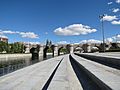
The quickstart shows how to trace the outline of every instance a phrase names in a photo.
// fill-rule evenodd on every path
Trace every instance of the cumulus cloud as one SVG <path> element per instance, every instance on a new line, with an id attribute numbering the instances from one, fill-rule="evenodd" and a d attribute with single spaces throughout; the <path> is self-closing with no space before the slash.
<path id="1" fill-rule="evenodd" d="M 109 38 L 106 38 L 105 41 L 107 43 L 114 42 L 118 41 L 116 42 L 120 42 L 120 34 L 117 35 Z"/>
<path id="2" fill-rule="evenodd" d="M 1 31 L 5 34 L 14 34 L 18 33 L 18 32 L 7 30 L 9 31 Z"/>
<path id="3" fill-rule="evenodd" d="M 116 3 L 120 4 L 120 0 L 116 0 Z"/>
<path id="4" fill-rule="evenodd" d="M 64 28 L 62 28 L 60 27 L 54 30 L 54 33 L 57 35 L 69 36 L 76 35 L 83 35 L 95 32 L 98 31 L 96 29 L 92 29 L 91 27 L 85 25 L 79 24 L 72 24 L 74 25 L 70 25 Z"/>
<path id="5" fill-rule="evenodd" d="M 39 38 L 38 35 L 33 32 L 21 32 L 17 31 L 5 30 L 0 30 L 0 34 L 4 36 L 4 34 L 17 34 L 22 36 L 20 37 L 27 38 Z"/>
<path id="6" fill-rule="evenodd" d="M 101 43 L 103 41 L 92 39 L 88 39 L 90 40 L 83 40 L 79 42 L 82 43 L 84 44 L 85 43 Z"/>
<path id="7" fill-rule="evenodd" d="M 68 42 L 66 41 L 59 41 L 61 42 L 57 42 L 57 44 L 68 44 Z"/>
<path id="8" fill-rule="evenodd" d="M 111 23 L 115 25 L 120 25 L 120 20 L 118 21 L 112 21 Z"/>
<path id="9" fill-rule="evenodd" d="M 114 2 L 109 2 L 106 4 L 110 5 Z"/>
<path id="10" fill-rule="evenodd" d="M 111 21 L 119 19 L 116 17 L 118 16 L 110 16 L 106 14 L 103 18 L 103 21 Z"/>
<path id="11" fill-rule="evenodd" d="M 19 33 L 22 37 L 27 38 L 39 38 L 38 35 L 32 32 L 21 32 Z"/>
<path id="12" fill-rule="evenodd" d="M 36 44 L 34 45 L 38 44 L 42 44 L 39 42 L 23 42 L 26 44 L 31 44 L 33 45 Z"/>
<path id="13" fill-rule="evenodd" d="M 120 42 L 120 34 L 117 35 L 112 37 L 110 37 L 105 39 L 106 44 L 107 43 L 115 42 L 117 42 L 115 41 Z M 92 39 L 88 39 L 90 40 L 83 40 L 79 42 L 83 44 L 90 43 L 102 43 L 103 41 Z"/>
<path id="14" fill-rule="evenodd" d="M 120 35 L 117 35 L 116 38 L 117 41 L 120 42 Z"/>
<path id="15" fill-rule="evenodd" d="M 108 38 L 104 40 L 106 41 L 104 42 L 109 43 L 114 41 L 113 38 Z"/>
<path id="16" fill-rule="evenodd" d="M 8 37 L 4 35 L 0 35 L 0 38 L 8 38 Z"/>
<path id="17" fill-rule="evenodd" d="M 115 13 L 119 11 L 120 11 L 120 9 L 118 8 L 113 8 L 113 12 Z"/>

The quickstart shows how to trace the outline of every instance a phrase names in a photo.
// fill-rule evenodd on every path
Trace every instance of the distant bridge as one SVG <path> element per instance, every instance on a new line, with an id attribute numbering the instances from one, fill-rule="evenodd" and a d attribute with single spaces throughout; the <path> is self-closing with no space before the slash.
<path id="1" fill-rule="evenodd" d="M 60 50 L 63 48 L 67 50 L 66 54 L 67 53 L 72 53 L 77 51 L 80 52 L 87 52 L 85 53 L 95 51 L 97 48 L 97 51 L 103 50 L 103 45 L 99 43 L 97 44 L 60 44 L 46 45 L 32 45 L 26 46 L 25 54 L 26 53 L 30 53 L 30 50 L 33 48 L 37 48 L 38 46 L 39 50 L 36 51 L 39 52 L 39 55 L 46 57 L 47 53 L 47 51 L 50 47 L 52 51 L 52 55 L 55 56 L 59 56 L 60 54 Z M 109 50 L 112 46 L 113 48 L 112 44 L 106 44 L 106 50 Z M 120 47 L 120 46 L 119 42 L 117 45 Z"/>

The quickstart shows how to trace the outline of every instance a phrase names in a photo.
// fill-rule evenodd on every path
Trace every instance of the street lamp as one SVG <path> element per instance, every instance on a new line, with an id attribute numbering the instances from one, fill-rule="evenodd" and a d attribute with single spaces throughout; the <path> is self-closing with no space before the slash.
<path id="1" fill-rule="evenodd" d="M 116 45 L 117 43 L 117 38 L 118 34 L 116 34 Z"/>
<path id="2" fill-rule="evenodd" d="M 99 17 L 101 20 L 101 24 L 102 22 L 101 26 L 103 39 L 103 52 L 105 52 L 105 44 L 104 31 L 104 26 L 103 22 L 104 20 L 103 19 L 105 15 L 103 14 L 104 15 L 100 15 Z"/>

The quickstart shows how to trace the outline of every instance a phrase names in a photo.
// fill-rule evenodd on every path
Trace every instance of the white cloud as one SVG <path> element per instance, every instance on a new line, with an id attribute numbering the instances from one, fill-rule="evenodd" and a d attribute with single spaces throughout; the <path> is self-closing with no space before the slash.
<path id="1" fill-rule="evenodd" d="M 114 41 L 113 38 L 108 38 L 104 40 L 106 41 L 104 42 L 109 43 Z"/>
<path id="2" fill-rule="evenodd" d="M 22 36 L 20 37 L 29 38 L 39 38 L 38 35 L 33 32 L 21 32 L 17 31 L 5 30 L 0 30 L 0 33 L 1 35 L 6 34 L 18 34 Z"/>
<path id="3" fill-rule="evenodd" d="M 27 38 L 39 38 L 38 35 L 33 32 L 21 32 L 19 33 L 22 37 Z"/>
<path id="4" fill-rule="evenodd" d="M 79 35 L 83 35 L 87 34 L 98 31 L 95 29 L 91 29 L 91 27 L 85 25 L 79 24 L 72 24 L 74 25 L 70 25 L 64 28 L 58 27 L 60 28 L 55 29 L 54 32 L 56 35 L 62 35 L 66 36 Z"/>
<path id="5" fill-rule="evenodd" d="M 120 0 L 116 0 L 116 4 L 117 2 L 119 5 L 120 1 Z"/>
<path id="6" fill-rule="evenodd" d="M 4 35 L 0 35 L 0 38 L 8 38 L 8 37 Z"/>
<path id="7" fill-rule="evenodd" d="M 85 43 L 101 43 L 103 41 L 92 39 L 88 39 L 90 40 L 83 40 L 79 42 L 82 43 L 84 44 Z"/>
<path id="8" fill-rule="evenodd" d="M 105 39 L 106 44 L 107 43 L 114 42 L 118 41 L 116 42 L 120 42 L 120 35 L 118 33 L 118 35 Z"/>
<path id="9" fill-rule="evenodd" d="M 16 34 L 18 32 L 7 30 L 9 31 L 1 31 L 5 34 Z"/>
<path id="10" fill-rule="evenodd" d="M 118 21 L 112 21 L 111 23 L 115 25 L 120 25 L 120 20 Z"/>
<path id="11" fill-rule="evenodd" d="M 0 34 L 4 34 L 3 33 L 0 29 Z"/>
<path id="12" fill-rule="evenodd" d="M 116 40 L 118 41 L 116 42 L 120 42 L 120 34 L 117 35 L 112 38 Z"/>
<path id="13" fill-rule="evenodd" d="M 111 21 L 119 19 L 116 17 L 118 16 L 110 16 L 106 14 L 103 18 L 103 21 Z"/>
<path id="14" fill-rule="evenodd" d="M 73 43 L 77 45 L 81 43 Z"/>
<path id="15" fill-rule="evenodd" d="M 109 2 L 106 4 L 110 5 L 114 2 Z"/>
<path id="16" fill-rule="evenodd" d="M 25 42 L 28 44 L 32 44 L 32 45 L 36 44 L 40 44 L 40 42 Z"/>
<path id="17" fill-rule="evenodd" d="M 81 41 L 79 42 L 81 43 L 87 43 L 87 40 L 83 40 Z"/>
<path id="18" fill-rule="evenodd" d="M 49 32 L 45 32 L 46 36 L 48 33 Z"/>
<path id="19" fill-rule="evenodd" d="M 59 41 L 61 42 L 57 42 L 57 44 L 70 44 L 66 41 Z"/>
<path id="20" fill-rule="evenodd" d="M 118 35 L 107 38 L 105 40 L 106 43 L 116 42 L 116 41 L 120 43 L 120 34 L 118 34 Z M 90 40 L 83 40 L 79 42 L 83 44 L 88 43 L 102 43 L 103 41 L 92 39 L 88 39 Z"/>
<path id="21" fill-rule="evenodd" d="M 115 13 L 119 11 L 120 11 L 120 9 L 118 8 L 113 8 L 113 12 Z"/>

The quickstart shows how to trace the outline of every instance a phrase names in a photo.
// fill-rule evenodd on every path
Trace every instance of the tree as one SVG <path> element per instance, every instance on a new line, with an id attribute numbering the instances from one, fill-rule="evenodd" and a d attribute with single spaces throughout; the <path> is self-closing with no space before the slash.
<path id="1" fill-rule="evenodd" d="M 1 41 L 0 42 L 0 52 L 3 53 L 1 52 L 6 51 L 7 53 L 8 47 L 8 43 Z"/>
<path id="2" fill-rule="evenodd" d="M 14 42 L 13 49 L 14 53 L 23 53 L 24 49 L 24 45 L 22 43 L 16 42 L 15 44 Z"/>

